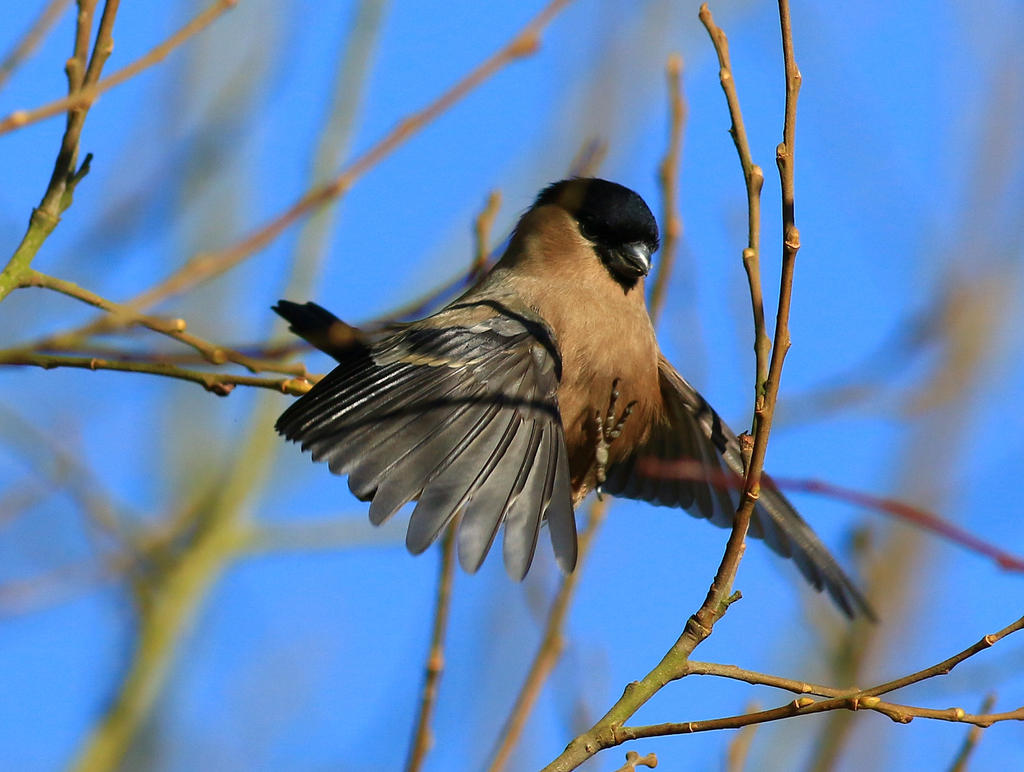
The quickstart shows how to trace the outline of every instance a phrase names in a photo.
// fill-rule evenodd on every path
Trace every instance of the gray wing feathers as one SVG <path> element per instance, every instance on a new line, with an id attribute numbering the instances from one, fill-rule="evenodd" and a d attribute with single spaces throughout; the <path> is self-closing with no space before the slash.
<path id="1" fill-rule="evenodd" d="M 517 579 L 525 575 L 534 556 L 541 521 L 548 519 L 557 560 L 564 569 L 571 570 L 576 560 L 576 532 L 571 503 L 567 454 L 557 407 L 558 364 L 552 340 L 538 340 L 544 329 L 500 314 L 470 327 L 411 325 L 343 350 L 331 350 L 341 364 L 285 412 L 275 425 L 280 433 L 311 451 L 314 459 L 327 462 L 334 473 L 348 475 L 350 490 L 362 500 L 370 500 L 370 521 L 381 524 L 406 503 L 417 500 L 407 531 L 406 545 L 414 554 L 425 550 L 456 515 L 460 516 L 457 537 L 459 560 L 469 572 L 478 569 L 504 522 L 505 530 L 503 554 L 509 573 Z"/>

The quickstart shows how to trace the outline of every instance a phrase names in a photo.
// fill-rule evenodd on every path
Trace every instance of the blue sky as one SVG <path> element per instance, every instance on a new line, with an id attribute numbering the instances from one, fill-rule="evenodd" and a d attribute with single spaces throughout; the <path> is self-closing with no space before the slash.
<path id="1" fill-rule="evenodd" d="M 53 444 L 77 458 L 132 522 L 154 523 L 172 516 L 262 439 L 272 447 L 246 478 L 245 516 L 286 528 L 307 520 L 340 525 L 318 550 L 276 549 L 232 563 L 211 587 L 183 634 L 126 769 L 396 769 L 405 757 L 429 634 L 438 551 L 413 559 L 403 550 L 401 521 L 373 531 L 343 482 L 271 436 L 273 417 L 291 398 L 239 390 L 220 400 L 190 385 L 137 375 L 0 368 L 0 497 L 43 488 L 38 504 L 0 524 L 0 766 L 28 770 L 61 769 L 71 760 L 121 684 L 136 643 L 132 600 L 122 581 L 61 572 L 94 564 L 97 548 L 74 496 L 52 482 Z M 1024 185 L 1024 14 L 1019 3 L 869 2 L 852 4 L 793 3 L 795 47 L 804 78 L 797 129 L 797 218 L 802 238 L 780 417 L 766 465 L 778 476 L 820 479 L 918 504 L 1007 549 L 1024 552 L 1017 481 L 1021 471 L 1021 274 Z M 390 309 L 465 269 L 471 253 L 471 222 L 492 188 L 503 194 L 495 233 L 505 233 L 541 186 L 564 175 L 580 146 L 595 135 L 610 143 L 601 174 L 637 189 L 660 214 L 656 169 L 668 134 L 663 65 L 672 50 L 683 54 L 688 107 L 681 179 L 684 243 L 658 333 L 666 354 L 738 430 L 748 424 L 753 376 L 749 303 L 739 254 L 745 240 L 745 200 L 713 50 L 689 3 L 578 0 L 546 30 L 539 53 L 509 66 L 375 167 L 341 201 L 311 296 L 353 324 Z M 154 68 L 100 98 L 82 135 L 94 168 L 34 266 L 120 300 L 156 282 L 196 252 L 230 244 L 287 206 L 308 187 L 314 146 L 328 108 L 338 54 L 351 24 L 353 4 L 244 0 L 210 29 Z M 616 501 L 584 572 L 567 631 L 568 647 L 534 713 L 510 769 L 538 769 L 658 661 L 704 596 L 727 534 L 675 511 Z M 883 586 L 883 622 L 854 647 L 872 646 L 861 686 L 925 668 L 1021 615 L 1024 580 L 962 549 L 835 500 L 795 493 L 792 499 L 846 565 L 859 565 Z M 476 576 L 456 575 L 448 655 L 428 769 L 480 769 L 533 653 L 557 573 L 544 542 L 529 580 L 516 586 L 493 556 Z M 542 4 L 391 1 L 386 6 L 348 153 L 359 153 L 504 43 Z M 752 541 L 736 582 L 744 595 L 696 656 L 783 675 L 828 681 L 830 654 L 845 624 L 824 599 L 806 592 L 795 569 Z M 782 132 L 782 66 L 775 4 L 747 2 L 711 6 L 728 35 L 754 157 L 765 169 L 763 244 L 766 297 L 775 297 L 779 248 L 778 186 L 772 157 Z M 268 308 L 281 294 L 301 230 L 294 228 L 227 276 L 156 309 L 186 319 L 195 333 L 233 345 L 282 335 Z M 944 768 L 956 753 L 966 728 L 918 719 L 907 727 L 861 713 L 840 768 Z M 53 119 L 0 137 L 0 239 L 12 251 L 48 179 L 63 123 Z M 1024 704 L 1024 639 L 1009 639 L 948 675 L 898 695 L 909 704 L 972 709 L 992 690 L 1002 711 Z M 785 702 L 783 693 L 691 677 L 667 688 L 635 717 L 642 723 L 708 718 Z M 1 114 L 59 97 L 72 30 L 70 14 L 0 93 Z M 201 8 L 201 4 L 122 4 L 108 72 L 136 59 Z M 0 304 L 2 348 L 91 317 L 70 299 L 22 289 Z M 753 741 L 757 769 L 800 769 L 825 721 L 815 718 L 762 727 Z M 719 769 L 730 736 L 713 733 L 636 743 L 668 769 Z M 1024 730 L 1010 722 L 988 729 L 975 755 L 975 769 L 1002 769 L 1024 754 Z M 18 3 L 0 33 L 1 52 L 26 28 L 39 3 Z M 167 346 L 140 334 L 112 341 L 135 352 Z M 607 750 L 592 768 L 613 769 L 625 749 Z M 326 357 L 309 354 L 311 371 L 326 371 Z M 834 403 L 840 385 L 859 389 Z"/>

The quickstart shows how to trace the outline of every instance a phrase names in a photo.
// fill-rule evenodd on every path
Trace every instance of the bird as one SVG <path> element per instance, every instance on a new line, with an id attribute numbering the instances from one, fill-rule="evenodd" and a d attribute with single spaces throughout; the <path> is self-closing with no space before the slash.
<path id="1" fill-rule="evenodd" d="M 336 474 L 347 475 L 350 492 L 369 505 L 369 519 L 377 526 L 414 500 L 405 543 L 412 554 L 423 553 L 454 520 L 459 561 L 470 574 L 479 568 L 503 525 L 503 559 L 509 575 L 521 581 L 532 564 L 542 525 L 546 524 L 557 564 L 570 573 L 577 562 L 576 508 L 590 490 L 682 509 L 721 527 L 731 527 L 738 503 L 744 463 L 738 438 L 660 351 L 646 303 L 645 280 L 660 242 L 657 221 L 641 196 L 623 185 L 599 178 L 570 178 L 545 186 L 517 222 L 504 252 L 489 271 L 447 306 L 422 319 L 365 331 L 349 325 L 319 305 L 281 300 L 272 308 L 290 324 L 290 330 L 335 358 L 339 364 L 282 413 L 274 428 Z M 826 591 L 845 615 L 873 617 L 867 601 L 812 529 L 766 475 L 748 532 L 794 563 L 813 588 Z M 688 475 L 669 472 L 676 463 L 690 466 Z"/>

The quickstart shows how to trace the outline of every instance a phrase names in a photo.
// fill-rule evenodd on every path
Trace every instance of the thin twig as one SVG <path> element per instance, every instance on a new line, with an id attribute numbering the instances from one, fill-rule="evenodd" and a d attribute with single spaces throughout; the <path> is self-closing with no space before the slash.
<path id="1" fill-rule="evenodd" d="M 838 690 L 779 678 L 709 663 L 690 663 L 702 666 L 705 672 L 734 677 L 753 683 L 763 683 L 794 691 L 805 689 L 813 693 L 839 692 L 824 700 L 802 697 L 777 708 L 704 721 L 676 722 L 644 726 L 612 726 L 610 731 L 615 744 L 642 738 L 737 728 L 803 715 L 809 715 L 838 710 L 855 711 L 865 709 L 881 712 L 898 723 L 910 723 L 915 717 L 971 724 L 983 728 L 1002 721 L 1024 721 L 1024 708 L 1000 713 L 969 714 L 959 707 L 935 709 L 887 703 L 880 700 L 879 696 L 931 678 L 946 674 L 963 661 L 989 648 L 1007 636 L 1024 629 L 1024 616 L 997 632 L 985 636 L 976 643 L 955 655 L 932 666 L 892 681 L 865 690 Z"/>
<path id="2" fill-rule="evenodd" d="M 442 553 L 435 604 L 432 636 L 425 669 L 424 683 L 409 756 L 406 767 L 407 772 L 416 772 L 421 769 L 432 743 L 431 720 L 436 703 L 440 681 L 444 666 L 444 649 L 455 563 L 455 535 L 458 522 L 452 522 L 448 527 L 442 540 L 441 549 Z"/>
<path id="3" fill-rule="evenodd" d="M 897 517 L 915 526 L 929 531 L 951 542 L 959 545 L 975 553 L 991 558 L 1001 569 L 1019 572 L 1024 571 L 1024 559 L 979 538 L 968 531 L 926 509 L 888 497 L 879 496 L 823 481 L 811 479 L 772 478 L 774 483 L 783 489 L 818 494 Z"/>
<path id="4" fill-rule="evenodd" d="M 590 507 L 587 526 L 580 532 L 577 565 L 574 571 L 563 578 L 562 584 L 551 605 L 540 644 L 511 710 L 499 734 L 487 768 L 488 772 L 499 772 L 506 766 L 545 682 L 557 663 L 565 646 L 563 630 L 568 611 L 582 572 L 582 567 L 595 537 L 607 514 L 610 498 L 606 496 L 602 499 L 594 499 Z"/>
<path id="5" fill-rule="evenodd" d="M 189 629 L 203 600 L 228 565 L 237 557 L 244 542 L 251 503 L 262 482 L 270 476 L 271 453 L 275 440 L 263 423 L 249 427 L 249 434 L 239 439 L 240 452 L 192 515 L 183 519 L 182 523 L 201 522 L 201 526 L 177 534 L 172 560 L 150 578 L 145 603 L 141 604 L 137 641 L 122 678 L 101 717 L 88 733 L 69 768 L 79 772 L 110 772 L 117 768 L 160 693 L 183 637 Z"/>
<path id="6" fill-rule="evenodd" d="M 135 551 L 133 535 L 125 525 L 129 518 L 115 502 L 114 498 L 84 461 L 82 453 L 77 453 L 67 447 L 67 426 L 62 427 L 61 441 L 44 431 L 37 420 L 31 420 L 11 409 L 0 406 L 0 433 L 11 445 L 19 448 L 23 457 L 37 459 L 39 471 L 47 478 L 47 489 L 52 491 L 66 488 L 96 531 L 101 532 L 126 551 Z"/>
<path id="7" fill-rule="evenodd" d="M 812 695 L 843 700 L 858 699 L 857 708 L 874 710 L 898 722 L 905 723 L 907 715 L 919 715 L 931 710 L 887 701 L 881 701 L 870 695 L 866 703 L 861 698 L 866 693 L 855 688 L 839 688 L 747 670 L 733 665 L 692 661 L 687 664 L 685 675 L 706 675 L 726 678 L 756 685 L 762 685 L 784 690 L 797 695 Z"/>
<path id="8" fill-rule="evenodd" d="M 588 139 L 583 143 L 570 163 L 568 171 L 568 177 L 589 177 L 594 175 L 603 163 L 608 153 L 608 142 L 600 137 L 594 137 Z"/>
<path id="9" fill-rule="evenodd" d="M 1024 616 L 1017 620 L 996 633 L 986 635 L 973 645 L 933 666 L 892 681 L 887 682 L 858 693 L 867 696 L 875 696 L 891 692 L 938 675 L 945 675 L 952 671 L 958 664 L 984 650 L 989 648 L 1007 636 L 1024 629 Z"/>
<path id="10" fill-rule="evenodd" d="M 301 377 L 307 376 L 305 367 L 302 363 L 283 364 L 278 361 L 253 357 L 215 344 L 186 331 L 186 321 L 180 318 L 169 320 L 144 315 L 108 300 L 74 283 L 30 269 L 19 282 L 19 286 L 50 289 L 105 311 L 117 319 L 117 325 L 132 324 L 144 327 L 189 346 L 199 353 L 207 363 L 218 365 L 230 362 L 241 365 L 251 372 L 274 372 Z M 39 348 L 62 349 L 68 341 L 62 340 L 59 336 L 45 340 Z M 7 353 L 30 353 L 25 348 L 19 348 L 9 352 L 0 351 L 0 362 L 3 362 Z"/>
<path id="11" fill-rule="evenodd" d="M 197 255 L 163 281 L 139 295 L 126 305 L 141 308 L 147 307 L 171 295 L 179 293 L 226 271 L 274 240 L 297 220 L 348 191 L 356 181 L 405 142 L 510 63 L 538 51 L 541 31 L 573 0 L 552 0 L 507 43 L 448 90 L 424 108 L 411 114 L 402 120 L 380 140 L 350 163 L 332 180 L 309 191 L 270 221 L 232 245 L 220 250 Z"/>
<path id="12" fill-rule="evenodd" d="M 81 132 L 88 110 L 87 106 L 68 110 L 65 128 L 49 182 L 38 206 L 32 211 L 26 233 L 0 274 L 0 302 L 18 286 L 20 280 L 26 274 L 41 246 L 56 227 L 63 212 L 70 206 L 75 188 L 88 172 L 90 157 L 86 157 L 80 168 L 77 164 Z M 97 0 L 78 0 L 77 20 L 72 55 L 65 64 L 69 94 L 74 94 L 88 84 L 87 77 L 97 77 L 112 48 L 112 27 L 118 0 L 110 0 L 105 4 L 91 59 L 89 55 L 89 43 Z"/>
<path id="13" fill-rule="evenodd" d="M 310 187 L 328 181 L 346 156 L 360 119 L 373 59 L 389 0 L 360 0 L 352 15 L 352 20 L 345 38 L 340 44 L 330 105 L 314 151 L 310 173 Z M 283 297 L 303 298 L 311 295 L 327 252 L 329 239 L 337 214 L 337 208 L 325 208 L 314 213 L 304 222 L 297 239 L 291 274 Z"/>
<path id="14" fill-rule="evenodd" d="M 657 767 L 658 761 L 656 756 L 653 752 L 641 757 L 636 751 L 629 751 L 626 755 L 626 763 L 614 772 L 635 772 L 639 766 L 644 766 L 652 769 Z"/>
<path id="15" fill-rule="evenodd" d="M 753 162 L 732 69 L 727 38 L 725 34 L 714 22 L 711 12 L 706 3 L 700 7 L 699 18 L 707 30 L 718 58 L 720 83 L 726 97 L 731 123 L 729 132 L 734 142 L 742 168 L 747 196 L 748 224 L 748 243 L 742 254 L 744 267 L 748 280 L 755 332 L 756 380 L 756 394 L 759 395 L 768 376 L 768 365 L 771 343 L 766 331 L 760 270 L 760 196 L 764 178 L 762 168 Z"/>
<path id="16" fill-rule="evenodd" d="M 169 364 L 149 361 L 140 362 L 107 360 L 93 357 L 71 357 L 31 353 L 17 353 L 5 354 L 0 360 L 0 365 L 34 366 L 49 369 L 65 367 L 95 370 L 105 370 L 152 374 L 192 382 L 219 396 L 226 396 L 237 386 L 248 386 L 268 389 L 297 396 L 304 394 L 312 387 L 312 381 L 304 378 L 270 378 L 193 370 L 181 368 Z"/>
<path id="17" fill-rule="evenodd" d="M 32 53 L 60 17 L 71 0 L 49 0 L 29 28 L 0 62 L 0 89 L 13 73 Z"/>
<path id="18" fill-rule="evenodd" d="M 31 110 L 19 109 L 0 120 L 0 135 L 67 111 L 90 107 L 101 94 L 119 85 L 164 59 L 173 50 L 204 29 L 225 11 L 235 6 L 239 0 L 217 0 L 210 6 L 165 40 L 135 61 L 102 80 L 98 79 L 98 71 L 93 79 L 89 80 L 84 87 L 65 97 Z"/>
<path id="19" fill-rule="evenodd" d="M 87 104 L 67 108 L 66 127 L 50 182 L 38 208 L 33 213 L 33 220 L 38 217 L 47 220 L 39 227 L 48 227 L 46 235 L 54 228 L 60 216 L 70 205 L 75 186 L 88 170 L 89 158 L 87 157 L 80 170 L 76 170 L 81 134 L 89 108 Z M 73 96 L 96 82 L 113 49 L 113 27 L 120 0 L 106 0 L 97 30 L 91 54 L 86 60 L 85 50 L 91 29 L 95 0 L 79 0 L 79 24 L 76 30 L 75 55 L 65 64 L 69 85 L 69 95 Z"/>
<path id="20" fill-rule="evenodd" d="M 838 710 L 855 711 L 867 709 L 875 710 L 879 703 L 875 698 L 837 698 L 818 702 L 809 697 L 801 697 L 783 706 L 763 711 L 707 720 L 669 723 L 641 726 L 624 726 L 614 729 L 616 744 L 633 740 L 672 735 L 689 734 L 727 729 L 736 729 L 798 716 L 803 716 Z M 941 710 L 904 706 L 904 713 L 893 720 L 907 724 L 915 718 L 970 724 L 985 729 L 993 724 L 1009 721 L 1024 721 L 1024 708 L 1000 713 L 970 714 L 958 707 Z"/>
<path id="21" fill-rule="evenodd" d="M 668 147 L 659 168 L 659 179 L 662 190 L 662 223 L 663 235 L 660 262 L 661 267 L 651 288 L 649 305 L 652 323 L 656 326 L 664 305 L 666 293 L 682 232 L 682 219 L 679 212 L 678 190 L 683 131 L 686 118 L 686 107 L 681 84 L 683 63 L 680 54 L 671 54 L 666 67 L 670 114 Z"/>
<path id="22" fill-rule="evenodd" d="M 490 235 L 501 204 L 502 198 L 499 190 L 493 190 L 489 194 L 484 207 L 478 215 L 474 222 L 474 256 L 468 274 L 468 282 L 472 282 L 481 277 L 486 270 L 489 257 L 491 253 L 489 247 Z"/>
<path id="23" fill-rule="evenodd" d="M 435 607 L 432 639 L 427 661 L 423 690 L 408 760 L 406 768 L 407 772 L 416 772 L 422 767 L 432 742 L 430 724 L 435 705 L 444 663 L 444 641 L 449 609 L 454 570 L 455 537 L 458 526 L 458 516 L 447 528 L 442 543 L 442 556 Z M 501 199 L 500 194 L 496 190 L 489 195 L 487 205 L 474 221 L 474 255 L 470 270 L 471 278 L 482 272 L 489 253 L 488 246 L 491 230 Z"/>
<path id="24" fill-rule="evenodd" d="M 689 734 L 727 729 L 737 729 L 789 718 L 840 710 L 853 711 L 872 709 L 878 704 L 874 699 L 840 698 L 824 701 L 817 701 L 809 697 L 801 697 L 785 705 L 773 709 L 715 719 L 641 726 L 623 726 L 615 729 L 616 745 L 633 740 L 672 735 Z M 1024 708 L 1001 713 L 969 714 L 959 707 L 940 710 L 905 706 L 905 713 L 896 720 L 900 723 L 908 723 L 915 718 L 921 718 L 971 724 L 977 727 L 986 728 L 994 724 L 1008 721 L 1024 721 Z"/>
<path id="25" fill-rule="evenodd" d="M 983 731 L 983 727 L 975 725 L 968 731 L 963 743 L 957 754 L 950 768 L 950 772 L 966 772 L 969 760 L 981 738 Z M 995 694 L 990 694 L 985 697 L 978 713 L 986 714 L 991 711 L 995 703 Z"/>
<path id="26" fill-rule="evenodd" d="M 986 541 L 931 511 L 890 497 L 884 497 L 814 478 L 770 477 L 764 474 L 762 479 L 776 488 L 787 491 L 795 491 L 822 496 L 895 517 L 917 528 L 924 529 L 975 553 L 993 559 L 1001 569 L 1024 573 L 1024 558 Z M 702 462 L 691 459 L 672 461 L 662 461 L 655 459 L 644 459 L 636 465 L 638 470 L 654 478 L 694 481 L 706 481 L 712 486 L 726 490 L 741 490 L 745 481 L 727 470 L 709 470 Z"/>
<path id="27" fill-rule="evenodd" d="M 756 730 L 756 724 L 741 729 L 737 732 L 729 743 L 726 754 L 726 772 L 741 772 L 745 769 Z M 757 710 L 757 704 L 749 704 L 746 712 L 752 712 Z"/>
<path id="28" fill-rule="evenodd" d="M 54 353 L 88 355 L 117 360 L 156 361 L 183 365 L 208 363 L 207 358 L 195 351 L 176 351 L 128 349 L 91 341 L 77 342 L 71 341 L 65 346 L 52 346 L 51 339 L 47 339 L 6 350 L 0 350 L 0 360 L 10 351 L 38 351 L 42 353 Z M 292 340 L 259 344 L 247 343 L 220 347 L 257 359 L 262 359 L 276 362 L 310 350 L 314 347 L 304 340 L 293 338 Z"/>

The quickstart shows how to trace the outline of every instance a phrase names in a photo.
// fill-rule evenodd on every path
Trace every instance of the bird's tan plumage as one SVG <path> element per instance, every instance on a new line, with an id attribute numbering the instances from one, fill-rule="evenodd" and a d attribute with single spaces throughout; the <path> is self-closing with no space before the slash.
<path id="1" fill-rule="evenodd" d="M 547 523 L 556 558 L 564 570 L 572 571 L 576 560 L 575 505 L 604 478 L 606 492 L 681 508 L 723 527 L 732 524 L 743 466 L 738 440 L 698 392 L 677 373 L 659 349 L 645 303 L 644 280 L 658 241 L 657 226 L 646 204 L 633 191 L 603 180 L 566 180 L 547 187 L 520 220 L 504 254 L 489 273 L 449 305 L 425 319 L 371 333 L 356 331 L 317 305 L 280 302 L 275 309 L 291 323 L 293 330 L 334 356 L 340 365 L 281 415 L 276 428 L 348 479 L 351 491 L 370 504 L 370 520 L 380 523 L 414 500 L 406 542 L 412 552 L 423 551 L 455 516 L 460 516 L 457 540 L 460 561 L 469 570 L 477 570 L 504 524 L 503 556 L 510 573 L 520 579 L 530 567 L 542 521 Z M 867 603 L 811 529 L 767 477 L 749 531 L 795 563 L 815 588 L 826 589 L 844 613 L 871 615 Z M 613 392 L 617 433 L 599 430 L 599 418 L 607 417 Z"/>
<path id="2" fill-rule="evenodd" d="M 628 289 L 621 287 L 593 254 L 593 245 L 579 233 L 567 211 L 551 204 L 533 209 L 524 216 L 506 252 L 488 279 L 468 294 L 490 291 L 492 287 L 514 282 L 515 295 L 550 326 L 562 357 L 562 376 L 558 389 L 558 402 L 569 458 L 575 504 L 596 486 L 594 460 L 597 437 L 596 413 L 606 411 L 614 380 L 619 380 L 620 406 L 632 403 L 636 405 L 619 438 L 608 447 L 611 462 L 621 460 L 646 439 L 652 422 L 660 420 L 664 412 L 658 386 L 658 347 L 644 300 L 644 284 L 642 279 Z"/>

